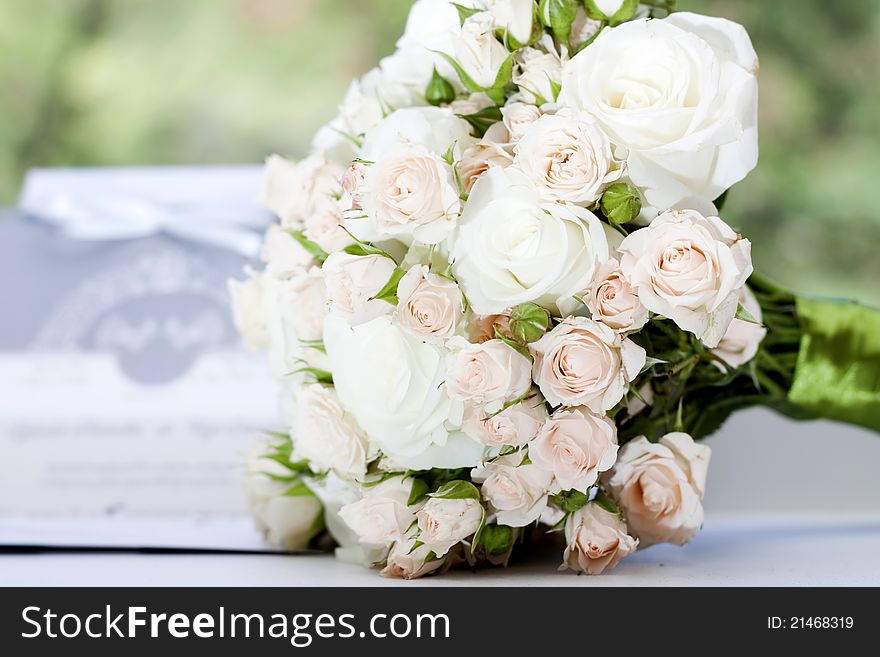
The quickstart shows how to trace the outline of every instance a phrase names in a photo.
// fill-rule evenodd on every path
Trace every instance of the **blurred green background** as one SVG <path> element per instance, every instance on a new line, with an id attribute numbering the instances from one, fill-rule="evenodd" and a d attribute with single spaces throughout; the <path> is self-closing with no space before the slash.
<path id="1" fill-rule="evenodd" d="M 0 206 L 14 203 L 23 173 L 28 167 L 145 164 L 256 162 L 272 151 L 302 156 L 316 127 L 331 117 L 350 79 L 372 67 L 382 55 L 389 53 L 403 26 L 410 0 L 1 0 L 0 15 Z M 880 182 L 880 1 L 870 0 L 678 0 L 679 9 L 724 16 L 746 25 L 761 57 L 762 158 L 758 170 L 731 192 L 724 216 L 752 239 L 757 268 L 797 291 L 853 297 L 880 306 L 880 211 L 876 196 Z"/>

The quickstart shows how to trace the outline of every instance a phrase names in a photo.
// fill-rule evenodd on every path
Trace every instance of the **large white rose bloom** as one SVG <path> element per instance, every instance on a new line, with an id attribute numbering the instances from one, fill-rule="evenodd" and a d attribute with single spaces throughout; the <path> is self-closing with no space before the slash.
<path id="1" fill-rule="evenodd" d="M 649 205 L 662 210 L 690 203 L 690 207 L 703 207 L 695 201 L 710 202 L 753 170 L 758 158 L 757 106 L 758 94 L 758 60 L 745 28 L 731 21 L 679 11 L 662 20 L 639 19 L 603 31 L 590 46 L 579 53 L 565 67 L 559 105 L 585 110 L 594 116 L 613 142 L 628 150 L 628 173 L 634 184 L 641 188 Z"/>
<path id="2" fill-rule="evenodd" d="M 453 270 L 474 311 L 482 315 L 498 314 L 522 302 L 535 302 L 555 312 L 570 303 L 572 296 L 587 288 L 591 280 L 598 260 L 604 262 L 608 257 L 608 245 L 604 230 L 598 218 L 586 209 L 542 201 L 540 194 L 525 174 L 514 169 L 497 167 L 489 170 L 476 183 L 459 220 L 459 230 L 452 249 Z"/>

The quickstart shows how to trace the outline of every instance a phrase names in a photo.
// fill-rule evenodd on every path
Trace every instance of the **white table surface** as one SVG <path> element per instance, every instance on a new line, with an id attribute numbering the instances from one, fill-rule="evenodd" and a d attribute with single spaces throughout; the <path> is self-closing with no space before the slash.
<path id="1" fill-rule="evenodd" d="M 370 570 L 337 561 L 330 556 L 77 554 L 0 555 L 0 586 L 374 586 L 632 586 L 880 586 L 880 514 L 832 518 L 796 516 L 735 517 L 727 516 L 710 517 L 699 536 L 687 547 L 656 546 L 628 558 L 617 569 L 602 577 L 580 577 L 555 571 L 561 555 L 549 555 L 537 562 L 472 572 L 465 570 L 412 582 L 385 579 Z"/>

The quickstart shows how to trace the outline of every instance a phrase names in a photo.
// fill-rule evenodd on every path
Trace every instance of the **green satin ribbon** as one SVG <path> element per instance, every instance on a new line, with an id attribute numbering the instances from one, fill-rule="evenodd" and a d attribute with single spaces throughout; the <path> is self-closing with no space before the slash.
<path id="1" fill-rule="evenodd" d="M 796 299 L 799 321 L 803 332 L 793 381 L 788 397 L 789 401 L 814 416 L 860 425 L 880 432 L 880 311 L 850 302 L 803 298 Z"/>

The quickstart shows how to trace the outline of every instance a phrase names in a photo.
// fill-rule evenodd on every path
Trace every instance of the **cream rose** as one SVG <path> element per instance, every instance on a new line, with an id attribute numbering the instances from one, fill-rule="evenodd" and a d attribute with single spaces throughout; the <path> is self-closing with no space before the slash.
<path id="1" fill-rule="evenodd" d="M 753 170 L 758 158 L 757 108 L 757 57 L 744 27 L 727 20 L 678 11 L 664 19 L 638 19 L 604 31 L 564 66 L 559 105 L 590 112 L 613 142 L 626 149 L 628 175 L 643 192 L 649 205 L 662 209 L 680 207 L 695 199 L 710 202 Z"/>
<path id="2" fill-rule="evenodd" d="M 515 147 L 515 164 L 532 182 L 547 200 L 585 205 L 594 203 L 600 197 L 606 186 L 620 177 L 620 171 L 616 168 L 609 141 L 588 114 L 564 110 L 556 114 L 542 116 L 528 127 Z"/>
<path id="3" fill-rule="evenodd" d="M 265 304 L 265 289 L 264 280 L 265 274 L 261 273 L 248 272 L 248 278 L 241 281 L 229 278 L 228 287 L 233 315 L 233 321 L 235 326 L 246 346 L 252 350 L 262 349 L 269 345 L 270 337 L 270 332 Z"/>
<path id="4" fill-rule="evenodd" d="M 593 214 L 583 208 L 543 202 L 526 175 L 512 168 L 491 168 L 480 178 L 471 193 L 460 218 L 458 233 L 451 251 L 455 275 L 474 311 L 482 315 L 498 314 L 520 303 L 532 301 L 556 312 L 560 303 L 568 303 L 573 295 L 586 288 L 593 276 L 597 259 L 604 262 L 608 257 L 608 244 L 602 225 Z"/>
<path id="5" fill-rule="evenodd" d="M 536 467 L 552 474 L 554 479 L 552 492 L 576 490 L 585 493 L 598 481 L 599 474 L 608 470 L 614 465 L 618 451 L 615 425 L 612 420 L 594 415 L 583 409 L 576 408 L 571 410 L 558 410 L 544 425 L 533 442 L 529 443 L 529 457 Z"/>
<path id="6" fill-rule="evenodd" d="M 672 320 L 682 329 L 694 333 L 708 348 L 716 347 L 733 320 L 737 310 L 739 292 L 752 272 L 751 245 L 717 217 L 705 217 L 694 210 L 666 212 L 658 217 L 649 227 L 635 231 L 625 238 L 620 247 L 622 269 L 629 283 L 636 291 L 643 305 L 649 310 Z"/>
<path id="7" fill-rule="evenodd" d="M 478 530 L 483 518 L 484 511 L 479 501 L 474 499 L 452 499 L 430 498 L 416 515 L 418 526 L 420 533 L 418 538 L 439 557 L 444 556 L 453 546 L 472 535 Z"/>
<path id="8" fill-rule="evenodd" d="M 323 385 L 314 384 L 302 386 L 297 392 L 295 398 L 295 409 L 291 433 L 293 437 L 295 459 L 307 459 L 316 471 L 332 470 L 343 477 L 355 478 L 365 475 L 368 450 L 368 444 L 365 436 L 354 420 L 343 408 L 333 388 Z"/>
<path id="9" fill-rule="evenodd" d="M 626 525 L 620 517 L 603 509 L 596 504 L 590 503 L 571 515 L 566 519 L 565 530 L 567 545 L 564 554 L 564 561 L 560 569 L 568 568 L 591 575 L 600 575 L 606 570 L 613 569 L 621 559 L 635 551 L 639 542 L 628 534 Z"/>
<path id="10" fill-rule="evenodd" d="M 470 193 L 478 179 L 492 167 L 506 167 L 513 163 L 513 157 L 499 144 L 487 141 L 481 141 L 468 148 L 463 154 L 458 169 L 459 176 L 465 193 Z"/>
<path id="11" fill-rule="evenodd" d="M 323 324 L 326 313 L 326 297 L 323 271 L 315 267 L 308 271 L 279 282 L 276 287 L 278 291 L 277 301 L 281 306 L 279 314 L 286 325 L 285 330 L 290 330 L 297 341 L 320 341 L 323 337 Z"/>
<path id="12" fill-rule="evenodd" d="M 624 333 L 641 329 L 648 322 L 648 313 L 642 304 L 637 294 L 625 279 L 617 260 L 611 259 L 598 268 L 592 284 L 585 299 L 593 319 L 602 323 L 618 332 Z"/>
<path id="13" fill-rule="evenodd" d="M 377 317 L 391 313 L 394 307 L 386 301 L 372 298 L 388 283 L 396 267 L 395 261 L 381 255 L 355 256 L 342 252 L 330 254 L 322 267 L 325 282 L 327 309 L 330 314 L 344 319 L 353 325 L 365 323 Z"/>
<path id="14" fill-rule="evenodd" d="M 515 453 L 500 457 L 472 472 L 473 481 L 481 484 L 481 494 L 486 501 L 492 518 L 499 524 L 511 527 L 525 527 L 538 519 L 546 507 L 552 479 L 552 474 L 532 464 L 523 464 L 523 454 Z"/>
<path id="15" fill-rule="evenodd" d="M 340 180 L 342 173 L 341 167 L 331 163 L 323 153 L 317 152 L 300 162 L 295 163 L 275 154 L 266 159 L 263 184 L 259 199 L 265 208 L 280 218 L 283 227 L 297 229 L 302 227 L 303 223 L 316 209 L 334 197 L 338 197 L 341 191 Z"/>
<path id="16" fill-rule="evenodd" d="M 445 378 L 444 358 L 438 348 L 424 342 L 392 323 L 389 317 L 384 316 L 352 328 L 343 321 L 330 317 L 325 323 L 324 339 L 336 391 L 344 407 L 364 430 L 372 442 L 402 468 L 427 469 L 434 467 L 450 468 L 472 466 L 479 460 L 483 446 L 464 436 L 460 437 L 446 429 L 451 402 L 442 385 Z"/>
<path id="17" fill-rule="evenodd" d="M 495 36 L 493 18 L 490 14 L 482 12 L 469 17 L 462 26 L 459 37 L 455 40 L 455 44 L 451 55 L 474 82 L 482 88 L 492 88 L 503 64 L 510 54 L 507 49 Z"/>
<path id="18" fill-rule="evenodd" d="M 456 283 L 445 277 L 430 273 L 429 267 L 422 265 L 413 265 L 399 282 L 397 291 L 398 303 L 393 315 L 393 322 L 417 336 L 428 341 L 440 342 L 453 336 L 463 317 L 463 298 Z"/>
<path id="19" fill-rule="evenodd" d="M 493 24 L 496 29 L 505 30 L 514 40 L 520 44 L 528 43 L 531 39 L 535 6 L 534 0 L 480 0 L 478 5 L 485 9 L 491 15 Z"/>
<path id="20" fill-rule="evenodd" d="M 317 244 L 327 253 L 338 251 L 353 243 L 351 236 L 345 231 L 343 214 L 337 203 L 331 202 L 317 208 L 315 212 L 305 220 L 304 233 L 306 238 Z"/>
<path id="21" fill-rule="evenodd" d="M 513 83 L 519 87 L 521 97 L 526 101 L 536 105 L 542 105 L 546 103 L 554 103 L 556 99 L 556 91 L 561 83 L 564 62 L 562 58 L 557 54 L 552 40 L 548 35 L 542 42 L 547 51 L 529 47 L 520 49 L 516 54 L 516 69 L 513 74 Z"/>
<path id="22" fill-rule="evenodd" d="M 266 231 L 261 252 L 261 260 L 266 266 L 266 271 L 269 276 L 280 278 L 286 278 L 292 275 L 306 271 L 316 262 L 312 255 L 308 253 L 302 245 L 294 239 L 291 233 L 291 229 L 285 228 L 277 224 L 272 224 Z"/>
<path id="23" fill-rule="evenodd" d="M 357 535 L 361 543 L 370 546 L 389 546 L 394 542 L 402 539 L 416 518 L 415 509 L 407 504 L 412 490 L 412 480 L 400 476 L 389 478 L 376 485 L 364 487 L 362 499 L 341 507 L 339 514 L 342 519 Z"/>
<path id="24" fill-rule="evenodd" d="M 761 324 L 763 317 L 760 305 L 751 290 L 746 286 L 741 289 L 739 297 L 739 303 L 758 323 L 754 323 L 734 318 L 717 346 L 712 352 L 730 366 L 736 368 L 750 361 L 754 358 L 767 334 L 767 329 Z"/>
<path id="25" fill-rule="evenodd" d="M 371 222 L 373 233 L 380 239 L 408 236 L 425 244 L 436 244 L 444 240 L 455 226 L 461 207 L 458 189 L 452 167 L 439 155 L 419 146 L 402 145 L 388 152 L 381 160 L 370 166 L 366 172 L 361 200 L 361 206 Z"/>
<path id="26" fill-rule="evenodd" d="M 530 345 L 535 357 L 533 375 L 544 396 L 552 406 L 564 405 L 569 406 L 585 405 L 595 413 L 602 413 L 614 407 L 624 397 L 629 385 L 640 372 L 646 361 L 646 353 L 641 347 L 603 324 L 581 317 L 569 317 L 536 342 Z"/>
<path id="27" fill-rule="evenodd" d="M 543 399 L 537 395 L 533 398 L 525 400 L 488 417 L 483 409 L 471 407 L 465 409 L 461 430 L 472 438 L 489 447 L 498 448 L 505 446 L 523 446 L 535 438 L 548 416 Z"/>
<path id="28" fill-rule="evenodd" d="M 620 450 L 617 463 L 607 479 L 609 490 L 625 512 L 630 529 L 644 546 L 659 543 L 685 544 L 691 539 L 702 524 L 704 515 L 702 504 L 711 450 L 707 447 L 696 443 L 685 433 L 669 433 L 657 443 L 650 443 L 644 436 L 630 442 Z"/>
<path id="29" fill-rule="evenodd" d="M 542 116 L 542 112 L 535 105 L 519 102 L 511 102 L 501 109 L 503 125 L 508 129 L 509 140 L 511 144 L 516 144 L 522 137 L 528 128 Z"/>
<path id="30" fill-rule="evenodd" d="M 446 389 L 451 399 L 479 405 L 489 413 L 499 411 L 504 404 L 523 396 L 529 389 L 531 385 L 530 363 L 525 357 L 500 340 L 496 339 L 473 345 L 460 336 L 451 340 L 446 344 L 451 353 L 447 356 L 446 371 Z"/>
<path id="31" fill-rule="evenodd" d="M 395 542 L 388 555 L 385 566 L 379 574 L 384 577 L 409 580 L 419 578 L 429 574 L 441 568 L 445 564 L 445 559 L 435 559 L 428 561 L 431 550 L 427 545 L 418 543 L 416 539 L 410 538 Z"/>

